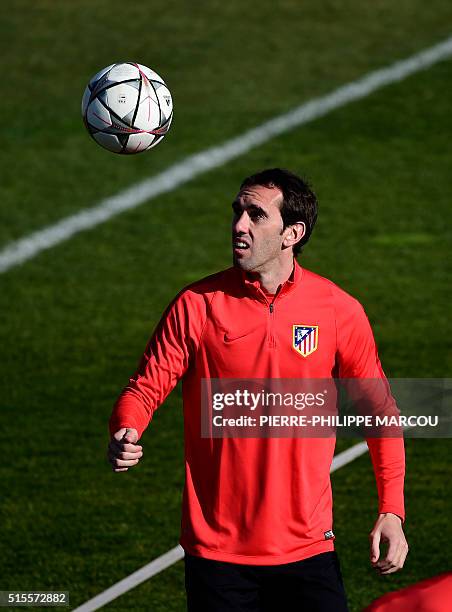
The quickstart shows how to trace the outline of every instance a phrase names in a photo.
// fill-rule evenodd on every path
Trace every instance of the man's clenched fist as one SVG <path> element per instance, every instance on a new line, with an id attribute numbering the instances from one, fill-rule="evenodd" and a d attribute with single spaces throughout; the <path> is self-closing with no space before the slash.
<path id="1" fill-rule="evenodd" d="M 138 433 L 136 429 L 132 428 L 120 428 L 112 437 L 109 444 L 107 456 L 113 468 L 113 472 L 118 472 L 127 471 L 131 467 L 137 464 L 143 455 L 142 447 L 136 444 L 138 440 Z"/>

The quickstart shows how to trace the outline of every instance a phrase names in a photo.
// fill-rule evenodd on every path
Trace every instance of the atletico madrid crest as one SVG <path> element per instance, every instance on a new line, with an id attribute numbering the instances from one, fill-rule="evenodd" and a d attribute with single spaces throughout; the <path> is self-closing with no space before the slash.
<path id="1" fill-rule="evenodd" d="M 304 357 L 306 357 L 315 351 L 318 345 L 318 326 L 308 325 L 293 325 L 293 332 L 292 345 L 295 350 Z"/>

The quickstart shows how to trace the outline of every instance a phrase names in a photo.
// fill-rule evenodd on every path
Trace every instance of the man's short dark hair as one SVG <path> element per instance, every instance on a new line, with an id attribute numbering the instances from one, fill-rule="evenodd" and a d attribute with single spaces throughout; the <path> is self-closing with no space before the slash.
<path id="1" fill-rule="evenodd" d="M 283 227 L 285 228 L 298 222 L 304 222 L 306 227 L 306 232 L 302 239 L 293 246 L 294 257 L 298 255 L 302 248 L 308 241 L 313 230 L 317 218 L 318 210 L 318 206 L 317 197 L 307 182 L 293 173 L 285 169 L 274 168 L 272 169 L 267 169 L 245 178 L 240 187 L 241 190 L 247 187 L 258 185 L 268 187 L 276 187 L 281 190 L 283 196 L 283 200 L 281 208 L 281 214 L 283 221 Z"/>

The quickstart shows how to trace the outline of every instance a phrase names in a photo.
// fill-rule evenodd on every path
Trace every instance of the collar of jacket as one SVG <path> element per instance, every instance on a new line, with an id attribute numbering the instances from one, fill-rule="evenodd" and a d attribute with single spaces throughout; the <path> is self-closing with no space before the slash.
<path id="1" fill-rule="evenodd" d="M 289 293 L 300 283 L 302 275 L 302 268 L 294 257 L 294 266 L 290 276 L 283 284 L 279 286 L 274 296 L 274 299 L 279 298 Z M 250 280 L 245 271 L 238 269 L 240 274 L 241 279 L 247 289 L 264 296 L 266 302 L 265 295 L 258 280 Z"/>

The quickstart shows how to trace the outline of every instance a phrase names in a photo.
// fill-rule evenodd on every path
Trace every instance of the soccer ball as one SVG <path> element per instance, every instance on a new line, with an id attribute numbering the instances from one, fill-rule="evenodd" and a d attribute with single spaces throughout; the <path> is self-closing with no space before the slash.
<path id="1" fill-rule="evenodd" d="M 82 115 L 87 130 L 97 143 L 112 152 L 123 154 L 133 154 L 145 151 L 157 145 L 169 130 L 173 115 L 173 104 L 171 94 L 164 81 L 156 72 L 138 63 L 128 62 L 113 64 L 98 72 L 90 81 L 84 93 L 82 101 Z"/>

